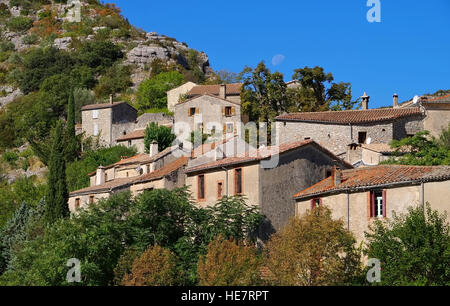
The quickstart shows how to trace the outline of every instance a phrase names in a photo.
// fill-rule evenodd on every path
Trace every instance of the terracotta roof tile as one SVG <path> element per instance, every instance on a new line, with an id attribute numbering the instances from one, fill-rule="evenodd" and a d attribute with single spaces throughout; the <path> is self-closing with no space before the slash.
<path id="1" fill-rule="evenodd" d="M 141 130 L 136 130 L 118 139 L 117 138 L 117 142 L 128 141 L 126 140 L 143 139 L 145 136 L 145 129 Z"/>
<path id="2" fill-rule="evenodd" d="M 98 186 L 93 186 L 71 192 L 70 195 L 72 197 L 78 195 L 87 194 L 109 192 L 114 191 L 112 190 L 122 187 L 126 188 L 125 187 L 131 184 L 131 182 L 136 178 L 123 178 L 119 179 L 115 179 Z"/>
<path id="3" fill-rule="evenodd" d="M 208 94 L 213 95 L 219 95 L 221 85 L 199 85 L 194 87 L 186 94 L 187 96 L 202 95 Z M 242 84 L 238 83 L 234 83 L 232 84 L 226 84 L 226 94 L 231 95 L 236 95 L 240 94 L 241 90 Z"/>
<path id="4" fill-rule="evenodd" d="M 369 187 L 373 187 L 392 184 L 413 183 L 425 181 L 446 180 L 450 180 L 450 166 L 412 166 L 390 165 L 377 166 L 347 170 L 342 171 L 341 185 L 335 186 L 331 176 L 322 181 L 296 194 L 293 198 L 306 198 L 333 192 L 340 192 Z"/>
<path id="5" fill-rule="evenodd" d="M 392 120 L 405 117 L 422 115 L 420 108 L 411 108 L 397 109 L 387 108 L 385 109 L 362 110 L 342 111 L 314 112 L 296 113 L 287 114 L 279 116 L 275 119 L 278 121 L 292 121 L 315 122 L 319 122 L 339 124 L 360 123 L 366 123 L 383 121 Z"/>
<path id="6" fill-rule="evenodd" d="M 303 141 L 299 141 L 287 143 L 276 146 L 264 148 L 261 148 L 257 150 L 246 151 L 245 153 L 235 157 L 231 157 L 198 166 L 192 167 L 187 169 L 185 173 L 190 173 L 202 171 L 227 166 L 259 161 L 270 157 L 273 153 L 277 153 L 281 154 L 294 149 L 309 145 L 314 145 L 326 154 L 333 156 L 336 160 L 340 160 L 340 159 L 328 150 L 318 144 L 312 140 L 307 140 Z M 346 162 L 341 160 L 341 162 L 345 164 L 350 168 L 353 166 Z"/>
<path id="7" fill-rule="evenodd" d="M 147 182 L 159 179 L 176 171 L 187 164 L 189 159 L 188 157 L 181 157 L 175 161 L 159 169 L 158 169 L 151 173 L 140 176 L 132 182 L 134 184 L 146 182 Z"/>
<path id="8" fill-rule="evenodd" d="M 117 102 L 113 104 L 108 103 L 98 104 L 93 104 L 84 106 L 80 109 L 83 111 L 89 110 L 102 109 L 114 107 L 124 104 L 126 104 L 133 108 L 133 107 L 126 102 Z"/>

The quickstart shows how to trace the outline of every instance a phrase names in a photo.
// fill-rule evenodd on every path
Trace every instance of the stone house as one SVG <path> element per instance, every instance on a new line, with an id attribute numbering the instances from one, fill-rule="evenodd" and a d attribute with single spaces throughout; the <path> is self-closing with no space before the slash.
<path id="1" fill-rule="evenodd" d="M 292 113 L 279 116 L 275 119 L 276 123 L 276 129 L 279 136 L 279 142 L 283 143 L 296 140 L 313 139 L 337 155 L 345 158 L 347 154 L 347 146 L 353 144 L 359 145 L 377 143 L 388 144 L 395 139 L 399 140 L 408 136 L 411 136 L 424 129 L 424 121 L 425 115 L 419 107 L 412 108 L 390 108 L 382 109 L 320 112 L 310 113 Z M 356 150 L 361 146 L 354 146 Z M 361 152 L 357 151 L 359 157 Z"/>
<path id="2" fill-rule="evenodd" d="M 378 166 L 344 170 L 336 168 L 331 175 L 324 180 L 298 193 L 294 197 L 296 202 L 295 209 L 295 216 L 301 216 L 307 211 L 323 205 L 331 209 L 333 218 L 343 220 L 347 229 L 353 232 L 359 243 L 364 240 L 364 232 L 369 230 L 370 224 L 377 219 L 388 219 L 392 217 L 394 212 L 398 214 L 407 212 L 408 208 L 414 206 L 424 206 L 428 201 L 432 208 L 442 213 L 449 212 L 450 206 L 448 200 L 450 196 L 450 166 L 412 166 L 384 165 Z"/>
<path id="3" fill-rule="evenodd" d="M 136 130 L 116 140 L 118 145 L 122 145 L 128 148 L 135 147 L 137 151 L 137 153 L 145 153 L 145 129 L 140 129 L 142 130 Z"/>
<path id="4" fill-rule="evenodd" d="M 398 96 L 394 94 L 394 107 L 403 108 L 410 108 L 419 107 L 423 109 L 425 113 L 425 117 L 423 123 L 423 128 L 431 133 L 431 135 L 435 137 L 439 137 L 443 129 L 447 129 L 450 123 L 450 95 L 446 95 L 438 97 L 432 96 L 423 96 L 411 101 L 409 101 L 399 105 L 398 102 Z"/>
<path id="5" fill-rule="evenodd" d="M 226 100 L 234 102 L 240 105 L 241 101 L 240 94 L 241 92 L 242 84 L 238 83 L 234 83 L 232 84 L 210 85 L 199 85 L 192 88 L 185 95 L 186 99 L 190 99 L 202 96 L 203 95 L 209 95 L 219 97 Z"/>
<path id="6" fill-rule="evenodd" d="M 260 207 L 262 212 L 267 218 L 267 223 L 261 228 L 261 234 L 263 238 L 281 228 L 295 213 L 295 202 L 292 197 L 299 184 L 306 188 L 318 182 L 328 176 L 335 164 L 345 169 L 352 168 L 351 165 L 341 160 L 329 151 L 312 140 L 294 142 L 247 152 L 242 155 L 224 158 L 217 156 L 217 160 L 186 168 L 186 182 L 194 196 L 198 206 L 210 206 L 224 196 L 244 195 L 250 205 L 256 205 Z"/>
<path id="7" fill-rule="evenodd" d="M 190 99 L 175 105 L 175 131 L 178 136 L 182 130 L 188 137 L 192 131 L 201 131 L 208 134 L 220 133 L 233 135 L 238 134 L 241 127 L 241 108 L 240 103 L 224 99 L 213 95 L 205 94 Z"/>
<path id="8" fill-rule="evenodd" d="M 144 182 L 153 182 L 156 188 L 173 188 L 184 185 L 184 176 L 174 179 L 174 175 L 179 169 L 173 166 L 182 167 L 187 166 L 186 152 L 177 146 L 168 148 L 161 152 L 158 152 L 158 144 L 154 143 L 150 145 L 150 154 L 139 154 L 129 158 L 125 158 L 114 164 L 105 167 L 101 166 L 94 172 L 89 174 L 90 178 L 90 186 L 70 193 L 69 198 L 69 208 L 71 212 L 75 212 L 79 208 L 84 208 L 91 204 L 96 203 L 99 199 L 106 198 L 116 193 L 126 191 L 138 192 L 140 187 L 131 188 L 135 184 L 140 185 Z"/>
<path id="9" fill-rule="evenodd" d="M 108 147 L 116 145 L 120 142 L 127 145 L 129 138 L 126 137 L 129 133 L 137 132 L 131 136 L 137 146 L 138 152 L 142 152 L 143 144 L 140 143 L 136 137 L 140 132 L 135 131 L 144 130 L 151 122 L 155 122 L 161 125 L 173 126 L 173 118 L 165 114 L 144 114 L 138 117 L 138 111 L 126 102 L 120 102 L 114 103 L 111 96 L 109 103 L 87 105 L 82 108 L 82 131 L 86 137 L 99 137 L 99 143 L 104 146 Z"/>
<path id="10" fill-rule="evenodd" d="M 168 107 L 169 111 L 174 112 L 175 110 L 175 105 L 179 103 L 182 97 L 186 95 L 191 89 L 199 85 L 195 84 L 197 83 L 190 82 L 186 83 L 167 92 L 167 97 Z"/>

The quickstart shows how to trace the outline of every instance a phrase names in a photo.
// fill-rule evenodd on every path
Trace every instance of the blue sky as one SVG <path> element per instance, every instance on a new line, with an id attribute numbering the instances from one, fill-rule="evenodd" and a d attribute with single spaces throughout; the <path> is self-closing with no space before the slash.
<path id="1" fill-rule="evenodd" d="M 450 0 L 381 0 L 381 23 L 368 23 L 366 16 L 370 7 L 366 6 L 367 0 L 328 0 L 258 1 L 248 0 L 206 1 L 108 0 L 119 6 L 132 24 L 149 32 L 153 31 L 173 37 L 195 49 L 206 52 L 214 70 L 227 70 L 239 72 L 247 65 L 253 67 L 263 59 L 272 71 L 278 70 L 284 74 L 286 81 L 290 81 L 294 69 L 306 66 L 323 66 L 327 72 L 332 72 L 336 81 L 352 82 L 354 96 L 361 96 L 365 90 L 371 97 L 371 107 L 392 105 L 392 93 L 398 93 L 401 102 L 417 95 L 434 92 L 439 89 L 450 89 Z"/>

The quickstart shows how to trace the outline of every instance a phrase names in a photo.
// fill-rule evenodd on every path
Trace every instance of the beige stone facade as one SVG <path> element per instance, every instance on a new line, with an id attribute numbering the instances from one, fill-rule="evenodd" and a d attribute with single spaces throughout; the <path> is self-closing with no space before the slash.
<path id="1" fill-rule="evenodd" d="M 179 103 L 180 102 L 180 98 L 185 95 L 193 88 L 198 85 L 192 82 L 188 82 L 184 84 L 167 92 L 168 109 L 172 112 L 176 111 L 175 110 L 175 105 Z"/>

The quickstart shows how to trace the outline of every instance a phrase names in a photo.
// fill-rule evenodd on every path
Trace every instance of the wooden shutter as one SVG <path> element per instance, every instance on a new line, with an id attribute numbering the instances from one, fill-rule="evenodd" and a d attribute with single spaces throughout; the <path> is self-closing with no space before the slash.
<path id="1" fill-rule="evenodd" d="M 383 203 L 383 217 L 386 218 L 387 214 L 387 203 L 386 198 L 387 200 L 386 194 L 387 194 L 386 190 L 384 190 L 382 191 Z"/>
<path id="2" fill-rule="evenodd" d="M 235 107 L 232 107 L 231 111 L 231 115 L 234 116 L 236 112 L 236 111 Z"/>
<path id="3" fill-rule="evenodd" d="M 226 116 L 226 107 L 222 107 L 222 116 Z"/>
<path id="4" fill-rule="evenodd" d="M 372 190 L 370 199 L 371 211 L 371 216 L 373 219 L 376 215 L 375 198 L 375 191 L 374 193 Z"/>
<path id="5" fill-rule="evenodd" d="M 195 108 L 195 114 L 199 114 L 199 108 Z"/>
<path id="6" fill-rule="evenodd" d="M 223 128 L 223 133 L 226 134 L 227 130 L 226 132 L 227 127 L 226 123 L 224 123 Z"/>
<path id="7" fill-rule="evenodd" d="M 192 116 L 191 115 L 190 110 L 190 108 L 187 109 L 188 117 Z"/>

